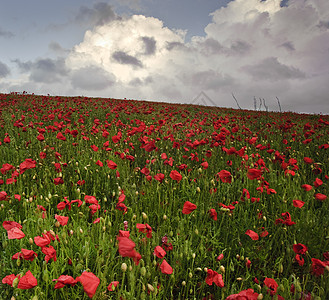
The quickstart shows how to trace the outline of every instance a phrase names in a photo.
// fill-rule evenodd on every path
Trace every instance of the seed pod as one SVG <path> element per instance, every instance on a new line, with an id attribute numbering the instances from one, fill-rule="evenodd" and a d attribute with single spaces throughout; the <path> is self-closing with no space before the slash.
<path id="1" fill-rule="evenodd" d="M 148 290 L 153 293 L 155 290 L 153 286 L 152 285 L 148 283 L 147 286 Z"/>
<path id="2" fill-rule="evenodd" d="M 121 268 L 122 271 L 125 272 L 127 271 L 127 264 L 126 263 L 122 263 Z"/>

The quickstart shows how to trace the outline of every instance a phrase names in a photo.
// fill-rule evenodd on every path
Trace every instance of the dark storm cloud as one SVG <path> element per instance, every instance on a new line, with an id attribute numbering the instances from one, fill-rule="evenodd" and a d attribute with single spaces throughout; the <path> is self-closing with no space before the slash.
<path id="1" fill-rule="evenodd" d="M 295 79 L 304 78 L 305 74 L 298 69 L 294 67 L 290 67 L 280 63 L 276 57 L 270 57 L 263 60 L 259 63 L 254 65 L 245 66 L 240 68 L 252 76 L 255 80 L 272 80 L 277 81 L 275 80 Z"/>
<path id="2" fill-rule="evenodd" d="M 115 83 L 115 76 L 107 72 L 103 69 L 99 67 L 95 66 L 90 66 L 82 68 L 77 70 L 73 71 L 71 78 L 71 83 L 74 88 L 86 90 L 92 90 L 96 91 L 105 89 L 111 86 Z"/>
<path id="3" fill-rule="evenodd" d="M 289 42 L 286 42 L 280 45 L 280 47 L 282 47 L 289 51 L 295 51 L 295 48 L 292 42 L 288 41 Z"/>
<path id="4" fill-rule="evenodd" d="M 12 32 L 4 30 L 1 28 L 0 29 L 0 37 L 10 38 L 14 36 L 14 34 Z"/>
<path id="5" fill-rule="evenodd" d="M 320 21 L 318 25 L 319 28 L 328 29 L 329 29 L 329 21 Z"/>
<path id="6" fill-rule="evenodd" d="M 144 54 L 147 55 L 153 55 L 156 51 L 156 40 L 152 37 L 142 36 L 141 39 L 143 42 L 145 47 L 145 51 Z"/>
<path id="7" fill-rule="evenodd" d="M 198 48 L 202 50 L 200 51 L 205 55 L 207 56 L 221 53 L 221 52 L 223 49 L 222 45 L 219 42 L 212 38 L 206 38 L 203 43 L 198 43 Z"/>
<path id="8" fill-rule="evenodd" d="M 57 42 L 51 42 L 50 44 L 49 42 L 48 48 L 52 51 L 59 55 L 64 55 L 69 53 L 70 51 L 66 49 L 65 49 Z"/>
<path id="9" fill-rule="evenodd" d="M 209 69 L 209 70 L 197 72 L 193 74 L 184 74 L 181 76 L 179 76 L 183 83 L 188 84 L 191 86 L 206 90 L 217 90 L 223 86 L 227 86 L 232 84 L 234 80 L 231 76 L 222 74 L 213 70 Z"/>
<path id="10" fill-rule="evenodd" d="M 143 79 L 137 78 L 139 77 L 132 79 L 129 83 L 129 85 L 134 87 L 145 86 L 145 85 L 153 83 L 153 78 L 150 76 L 147 77 Z"/>
<path id="11" fill-rule="evenodd" d="M 134 66 L 139 67 L 143 67 L 142 63 L 140 60 L 133 56 L 129 55 L 126 53 L 122 51 L 117 51 L 112 54 L 112 58 L 117 62 L 121 64 L 125 64 Z"/>
<path id="12" fill-rule="evenodd" d="M 39 59 L 34 62 L 29 61 L 27 62 L 22 62 L 18 59 L 12 61 L 17 64 L 22 73 L 30 73 L 30 80 L 35 81 L 33 82 L 50 83 L 58 82 L 62 81 L 62 78 L 68 75 L 68 70 L 63 59 L 60 58 L 56 59 L 44 58 L 46 59 Z"/>
<path id="13" fill-rule="evenodd" d="M 93 9 L 85 6 L 81 6 L 79 12 L 76 16 L 75 18 L 76 22 L 84 24 L 87 22 L 91 24 L 93 26 L 101 26 L 119 18 L 115 13 L 112 8 L 112 6 L 108 4 L 103 2 L 100 2 L 93 5 Z"/>
<path id="14" fill-rule="evenodd" d="M 178 42 L 168 42 L 166 48 L 166 49 L 170 51 L 174 49 L 178 49 L 181 50 L 186 49 L 186 45 L 185 47 L 184 43 Z"/>
<path id="15" fill-rule="evenodd" d="M 237 40 L 232 43 L 230 48 L 234 53 L 239 54 L 246 54 L 251 49 L 251 45 L 248 43 L 242 40 Z"/>
<path id="16" fill-rule="evenodd" d="M 32 66 L 32 62 L 31 61 L 25 62 L 23 62 L 19 59 L 14 59 L 16 60 L 12 60 L 12 62 L 16 63 L 19 69 L 22 73 L 29 72 Z"/>
<path id="17" fill-rule="evenodd" d="M 0 78 L 3 78 L 9 75 L 10 74 L 10 70 L 7 65 L 1 62 L 0 63 Z"/>

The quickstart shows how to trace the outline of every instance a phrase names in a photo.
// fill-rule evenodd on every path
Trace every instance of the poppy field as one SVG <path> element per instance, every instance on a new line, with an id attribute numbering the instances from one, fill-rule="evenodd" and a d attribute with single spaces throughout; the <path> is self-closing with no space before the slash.
<path id="1" fill-rule="evenodd" d="M 79 97 L 57 97 L 13 93 L 0 95 L 0 299 L 176 299 L 329 299 L 329 116 L 244 110 L 142 101 Z"/>

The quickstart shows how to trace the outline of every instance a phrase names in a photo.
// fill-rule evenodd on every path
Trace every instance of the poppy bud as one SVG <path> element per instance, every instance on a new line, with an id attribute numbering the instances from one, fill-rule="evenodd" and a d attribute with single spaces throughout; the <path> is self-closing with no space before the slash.
<path id="1" fill-rule="evenodd" d="M 19 282 L 19 278 L 17 277 L 13 280 L 12 285 L 12 287 L 16 288 Z"/>
<path id="2" fill-rule="evenodd" d="M 190 271 L 189 276 L 191 279 L 193 276 L 193 275 Z"/>
<path id="3" fill-rule="evenodd" d="M 81 227 L 80 228 L 79 230 L 82 235 L 83 233 L 83 231 Z"/>
<path id="4" fill-rule="evenodd" d="M 236 278 L 237 281 L 242 281 L 244 279 L 241 277 Z"/>
<path id="5" fill-rule="evenodd" d="M 220 267 L 221 268 L 219 268 L 221 273 L 225 273 L 225 268 L 222 264 Z"/>
<path id="6" fill-rule="evenodd" d="M 32 245 L 34 243 L 32 238 L 29 238 L 29 243 Z"/>
<path id="7" fill-rule="evenodd" d="M 199 194 L 201 192 L 200 187 L 197 187 L 196 190 Z"/>
<path id="8" fill-rule="evenodd" d="M 155 291 L 154 287 L 150 284 L 147 284 L 147 287 L 150 292 L 154 292 Z"/>
<path id="9" fill-rule="evenodd" d="M 167 216 L 165 215 L 163 215 L 163 220 L 167 220 Z"/>
<path id="10" fill-rule="evenodd" d="M 142 216 L 145 221 L 147 218 L 148 218 L 146 214 L 147 213 L 142 212 Z"/>
<path id="11" fill-rule="evenodd" d="M 185 286 L 186 285 L 186 281 L 182 281 L 182 286 Z"/>
<path id="12" fill-rule="evenodd" d="M 262 300 L 263 298 L 263 294 L 261 293 L 257 296 L 257 300 Z"/>
<path id="13" fill-rule="evenodd" d="M 195 253 L 192 253 L 192 258 L 195 259 L 196 255 Z"/>
<path id="14" fill-rule="evenodd" d="M 73 235 L 74 232 L 71 228 L 70 233 L 70 235 Z"/>
<path id="15" fill-rule="evenodd" d="M 55 227 L 59 228 L 57 227 L 60 227 L 60 225 L 59 221 L 56 221 L 55 226 Z"/>
<path id="16" fill-rule="evenodd" d="M 196 230 L 194 231 L 197 236 L 199 233 L 198 229 L 194 229 Z"/>
<path id="17" fill-rule="evenodd" d="M 144 267 L 143 266 L 140 270 L 141 275 L 144 276 L 146 275 L 146 268 Z"/>
<path id="18" fill-rule="evenodd" d="M 21 261 L 19 257 L 16 261 L 17 266 L 19 267 L 21 265 Z"/>
<path id="19" fill-rule="evenodd" d="M 122 271 L 125 272 L 127 271 L 127 264 L 126 263 L 122 263 L 121 268 Z"/>
<path id="20" fill-rule="evenodd" d="M 283 272 L 283 267 L 282 263 L 280 263 L 278 268 L 278 272 L 281 273 Z"/>

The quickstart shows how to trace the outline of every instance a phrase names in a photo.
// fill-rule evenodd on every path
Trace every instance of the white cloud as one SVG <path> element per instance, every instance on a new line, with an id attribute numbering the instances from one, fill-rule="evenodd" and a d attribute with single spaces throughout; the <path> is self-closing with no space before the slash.
<path id="1" fill-rule="evenodd" d="M 113 14 L 111 8 L 107 6 L 107 12 L 94 22 L 94 27 L 86 32 L 83 41 L 74 47 L 67 56 L 61 70 L 66 70 L 67 85 L 61 86 L 61 91 L 75 94 L 88 93 L 85 95 L 168 101 L 191 102 L 202 89 L 220 106 L 236 106 L 231 95 L 235 94 L 243 108 L 253 108 L 253 98 L 265 98 L 270 109 L 277 109 L 276 95 L 280 98 L 283 109 L 329 113 L 328 99 L 329 91 L 329 67 L 327 62 L 329 58 L 329 0 L 290 0 L 284 8 L 280 6 L 281 0 L 235 0 L 212 13 L 212 21 L 205 29 L 205 36 L 192 37 L 190 42 L 185 41 L 186 32 L 181 30 L 172 30 L 164 26 L 161 20 L 141 15 L 134 15 L 130 17 L 119 17 Z M 93 10 L 84 9 L 86 17 L 98 16 L 100 11 L 95 5 Z M 133 4 L 139 1 L 127 1 Z"/>

